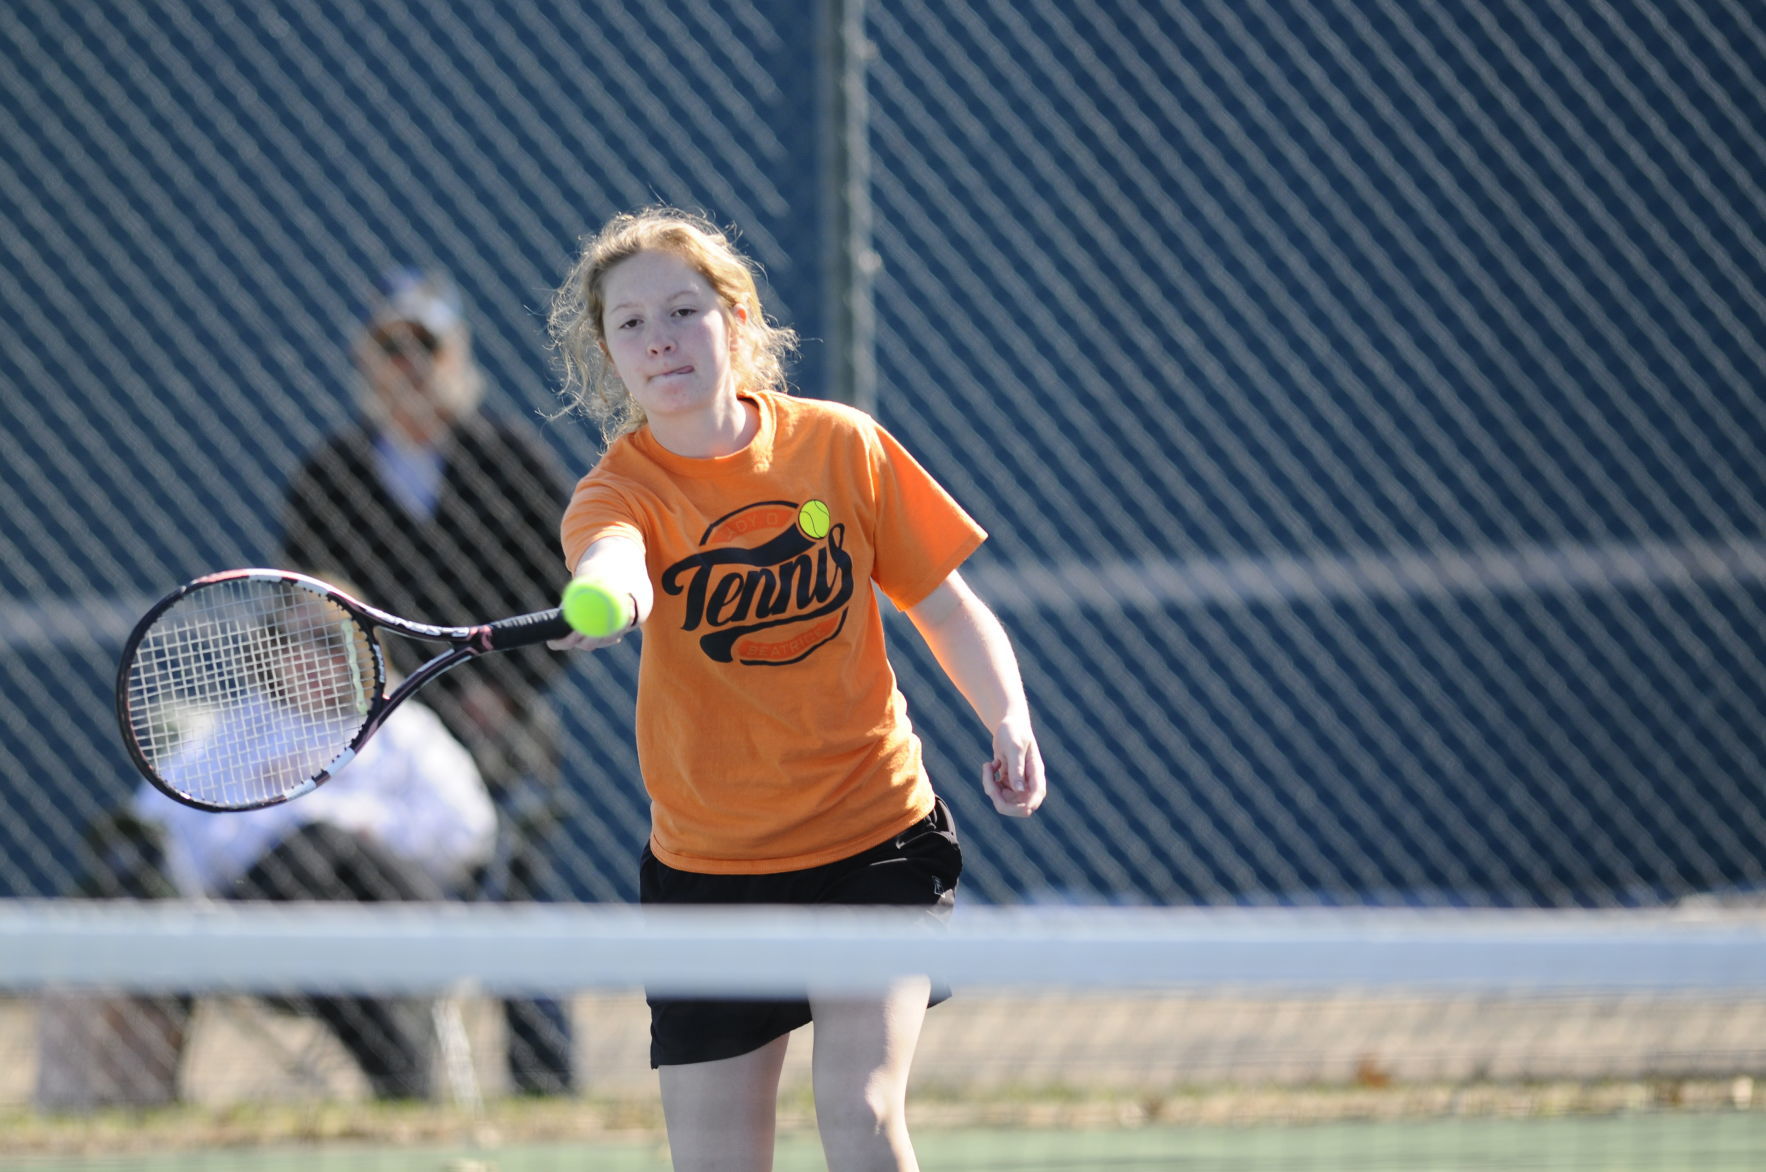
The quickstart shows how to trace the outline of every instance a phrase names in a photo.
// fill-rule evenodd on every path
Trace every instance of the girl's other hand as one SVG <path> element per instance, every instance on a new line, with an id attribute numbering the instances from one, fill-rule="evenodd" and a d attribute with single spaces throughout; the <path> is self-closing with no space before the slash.
<path id="1" fill-rule="evenodd" d="M 1047 793 L 1043 762 L 1033 733 L 1028 722 L 1008 719 L 994 731 L 994 758 L 982 766 L 982 788 L 1000 814 L 1010 817 L 1028 817 L 1040 807 Z"/>

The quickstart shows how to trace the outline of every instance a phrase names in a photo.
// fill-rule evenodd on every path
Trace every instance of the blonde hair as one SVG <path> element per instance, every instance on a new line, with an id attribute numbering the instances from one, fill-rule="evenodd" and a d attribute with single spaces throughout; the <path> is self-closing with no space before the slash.
<path id="1" fill-rule="evenodd" d="M 597 423 L 606 442 L 638 429 L 646 422 L 642 409 L 618 376 L 606 349 L 603 319 L 606 275 L 617 264 L 644 251 L 674 254 L 702 275 L 720 301 L 735 341 L 731 367 L 738 389 L 788 392 L 784 371 L 786 359 L 797 346 L 796 332 L 766 319 L 758 291 L 758 266 L 737 250 L 727 234 L 703 217 L 669 207 L 656 206 L 615 216 L 594 236 L 587 238 L 569 276 L 553 296 L 547 325 L 563 367 L 562 414 L 578 409 Z"/>

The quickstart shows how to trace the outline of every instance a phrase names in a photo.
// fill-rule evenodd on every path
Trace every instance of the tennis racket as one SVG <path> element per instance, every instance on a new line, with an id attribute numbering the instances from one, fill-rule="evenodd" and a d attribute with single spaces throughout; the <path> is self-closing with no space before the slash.
<path id="1" fill-rule="evenodd" d="M 117 714 L 125 745 L 138 768 L 154 786 L 182 804 L 211 811 L 240 811 L 275 805 L 312 791 L 350 761 L 398 705 L 449 668 L 484 654 L 565 637 L 571 629 L 556 609 L 469 627 L 433 626 L 393 616 L 306 575 L 273 569 L 240 569 L 203 576 L 180 587 L 154 605 L 131 632 L 120 663 L 116 691 Z M 447 645 L 389 693 L 380 631 Z"/>

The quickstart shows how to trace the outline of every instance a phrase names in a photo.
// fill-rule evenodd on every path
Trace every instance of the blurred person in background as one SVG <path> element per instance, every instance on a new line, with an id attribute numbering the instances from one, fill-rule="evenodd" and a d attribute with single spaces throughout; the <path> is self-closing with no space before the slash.
<path id="1" fill-rule="evenodd" d="M 106 817 L 94 832 L 95 862 L 78 895 L 97 898 L 379 902 L 444 900 L 459 893 L 494 854 L 497 814 L 473 758 L 431 710 L 412 700 L 393 710 L 380 730 L 330 781 L 299 800 L 222 814 L 183 805 L 143 780 L 126 809 Z M 176 994 L 115 998 L 71 996 L 51 1005 L 45 1017 L 37 1096 L 43 1105 L 74 1110 L 122 1103 L 145 1105 L 176 1100 L 193 998 Z M 272 770 L 310 754 L 314 725 L 337 721 L 335 697 L 354 680 L 355 650 L 315 603 L 315 612 L 293 621 L 282 611 L 268 617 L 258 639 L 281 652 L 275 669 L 240 683 L 243 703 L 214 718 L 193 717 L 180 728 L 176 751 L 164 763 L 164 776 L 175 784 L 187 769 L 207 776 L 215 753 L 230 753 L 246 734 L 268 750 Z M 319 1018 L 350 1053 L 378 1099 L 430 1098 L 436 1038 L 432 1002 L 425 998 L 279 994 L 270 1003 Z M 360 717 L 350 713 L 326 741 L 351 735 Z"/>
<path id="2" fill-rule="evenodd" d="M 332 780 L 300 799 L 254 810 L 220 814 L 182 805 L 143 781 L 134 799 L 133 814 L 157 831 L 162 870 L 171 892 L 185 897 L 283 901 L 438 901 L 460 891 L 494 853 L 497 813 L 472 757 L 433 712 L 412 700 L 393 710 L 380 730 Z M 282 999 L 292 1009 L 318 1017 L 350 1052 L 379 1099 L 431 1097 L 434 1036 L 426 999 L 305 996 Z M 279 736 L 278 726 L 310 719 L 285 699 L 270 693 L 250 717 L 262 735 Z M 309 678 L 322 652 L 305 655 L 300 666 Z M 207 749 L 199 736 L 185 750 L 198 756 Z M 168 778 L 180 767 L 175 758 L 166 765 Z"/>
<path id="3" fill-rule="evenodd" d="M 464 625 L 556 606 L 556 516 L 569 492 L 563 473 L 535 430 L 484 411 L 485 376 L 473 357 L 470 329 L 458 289 L 441 273 L 401 268 L 383 276 L 352 343 L 361 396 L 359 419 L 308 454 L 286 491 L 282 563 L 324 579 L 348 579 L 367 603 L 427 622 Z M 492 657 L 438 679 L 424 695 L 446 726 L 469 749 L 498 807 L 497 849 L 468 886 L 472 897 L 490 902 L 565 899 L 556 859 L 565 801 L 561 778 L 559 717 L 545 693 L 563 665 L 562 658 L 536 647 Z M 572 1023 L 564 1003 L 549 999 L 511 999 L 504 1003 L 511 1085 L 518 1094 L 566 1093 L 575 1087 Z M 423 651 L 401 640 L 393 666 L 409 672 Z"/>

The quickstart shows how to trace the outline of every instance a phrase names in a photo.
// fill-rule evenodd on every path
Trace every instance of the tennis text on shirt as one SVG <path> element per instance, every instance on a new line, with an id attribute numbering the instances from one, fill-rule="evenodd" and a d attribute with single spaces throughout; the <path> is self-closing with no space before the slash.
<path id="1" fill-rule="evenodd" d="M 856 854 L 907 828 L 931 811 L 932 789 L 886 650 L 876 587 L 902 610 L 921 602 L 980 544 L 986 534 L 889 434 L 861 411 L 822 401 L 763 393 L 751 396 L 761 423 L 750 446 L 728 457 L 690 460 L 663 449 L 646 429 L 617 440 L 577 487 L 560 528 L 567 565 L 573 567 L 591 543 L 607 535 L 641 541 L 656 595 L 642 634 L 637 711 L 638 760 L 651 801 L 653 852 L 668 866 L 706 873 L 760 873 L 807 868 Z"/>
<path id="2" fill-rule="evenodd" d="M 830 524 L 821 538 L 811 537 L 800 515 L 817 504 L 826 516 L 825 503 L 768 501 L 745 507 L 712 523 L 701 539 L 702 550 L 664 569 L 659 583 L 664 594 L 684 596 L 684 631 L 699 632 L 700 646 L 712 661 L 781 665 L 797 662 L 840 633 L 853 591 L 853 563 L 844 550 L 845 524 Z"/>

